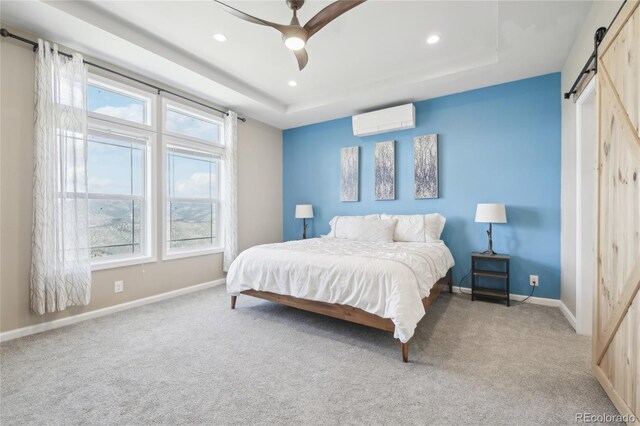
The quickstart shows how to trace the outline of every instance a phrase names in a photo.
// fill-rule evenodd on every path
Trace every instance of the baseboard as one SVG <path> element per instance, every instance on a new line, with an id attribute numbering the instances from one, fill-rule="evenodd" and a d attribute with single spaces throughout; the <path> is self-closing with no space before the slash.
<path id="1" fill-rule="evenodd" d="M 544 298 L 540 297 L 529 297 L 525 295 L 514 294 L 510 294 L 510 299 L 514 301 L 524 301 L 525 303 L 529 303 L 539 305 L 556 307 L 560 306 L 561 301 L 557 299 Z M 464 293 L 461 291 L 459 286 L 453 286 L 453 292 L 458 293 L 469 294 L 470 296 L 471 289 L 467 287 L 463 287 Z"/>
<path id="2" fill-rule="evenodd" d="M 571 313 L 567 306 L 561 301 L 560 302 L 559 307 L 561 311 L 570 324 L 573 328 L 573 329 L 577 331 L 577 324 L 575 316 Z"/>
<path id="3" fill-rule="evenodd" d="M 224 284 L 227 280 L 224 278 L 191 286 L 168 292 L 100 309 L 72 316 L 21 328 L 7 331 L 0 334 L 0 342 L 3 342 L 22 337 L 50 330 L 104 316 L 149 304 L 161 301 Z"/>

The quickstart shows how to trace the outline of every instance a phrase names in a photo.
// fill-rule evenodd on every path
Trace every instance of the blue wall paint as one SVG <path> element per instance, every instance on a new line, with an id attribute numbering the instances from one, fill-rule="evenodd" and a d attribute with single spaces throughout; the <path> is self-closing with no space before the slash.
<path id="1" fill-rule="evenodd" d="M 457 284 L 470 268 L 470 251 L 486 249 L 486 225 L 474 223 L 476 203 L 497 202 L 507 204 L 508 224 L 494 226 L 494 250 L 511 254 L 512 293 L 529 294 L 529 274 L 540 275 L 540 285 L 534 294 L 541 297 L 560 298 L 560 206 L 561 138 L 560 73 L 533 78 L 429 100 L 416 103 L 416 129 L 360 138 L 353 136 L 350 117 L 287 130 L 283 134 L 283 236 L 285 240 L 301 238 L 302 222 L 293 218 L 296 204 L 313 204 L 315 215 L 308 229 L 316 236 L 328 232 L 330 219 L 335 215 L 355 215 L 375 213 L 408 214 L 438 212 L 448 217 L 443 237 L 455 257 L 454 279 Z M 439 133 L 439 199 L 417 200 L 413 199 L 413 136 Z M 374 142 L 396 139 L 396 201 L 374 201 Z M 360 146 L 360 202 L 339 202 L 340 147 Z"/>

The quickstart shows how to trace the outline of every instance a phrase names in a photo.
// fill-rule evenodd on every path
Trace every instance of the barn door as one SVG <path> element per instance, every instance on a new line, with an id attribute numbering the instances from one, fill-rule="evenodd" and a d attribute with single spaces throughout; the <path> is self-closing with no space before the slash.
<path id="1" fill-rule="evenodd" d="M 593 372 L 621 414 L 636 416 L 636 423 L 640 412 L 640 292 L 640 186 L 640 13 L 639 0 L 634 0 L 625 4 L 598 49 L 598 105 L 599 127 L 598 148 L 599 164 L 597 268 L 597 282 L 593 334 Z"/>

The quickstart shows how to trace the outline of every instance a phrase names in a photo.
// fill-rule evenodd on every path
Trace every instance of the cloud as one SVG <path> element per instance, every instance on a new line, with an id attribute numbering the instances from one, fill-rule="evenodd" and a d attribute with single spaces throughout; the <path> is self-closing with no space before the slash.
<path id="1" fill-rule="evenodd" d="M 175 184 L 175 192 L 177 196 L 190 197 L 190 198 L 209 197 L 210 177 L 210 173 L 200 172 L 195 172 L 187 179 L 180 179 Z"/>
<path id="2" fill-rule="evenodd" d="M 92 176 L 88 178 L 88 182 L 89 192 L 95 192 L 99 193 L 106 192 L 105 190 L 113 190 L 115 183 L 112 179 L 101 178 Z"/>
<path id="3" fill-rule="evenodd" d="M 167 130 L 210 141 L 217 141 L 216 125 L 212 123 L 196 118 L 191 117 L 178 112 L 173 111 L 169 109 L 166 115 L 166 124 Z"/>
<path id="4" fill-rule="evenodd" d="M 88 176 L 88 184 L 89 192 L 93 193 L 116 194 L 128 195 L 131 194 L 131 183 L 129 182 L 127 176 L 127 181 L 123 181 L 122 178 L 118 177 L 119 181 L 107 178 L 103 178 L 94 176 Z"/>
<path id="5" fill-rule="evenodd" d="M 129 121 L 138 122 L 144 122 L 144 113 L 143 106 L 138 104 L 131 104 L 127 106 L 121 106 L 117 107 L 111 106 L 105 106 L 97 108 L 94 112 L 125 120 Z"/>

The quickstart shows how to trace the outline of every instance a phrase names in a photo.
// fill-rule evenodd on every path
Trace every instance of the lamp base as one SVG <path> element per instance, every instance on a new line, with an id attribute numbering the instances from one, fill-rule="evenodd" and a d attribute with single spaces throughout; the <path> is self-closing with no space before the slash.
<path id="1" fill-rule="evenodd" d="M 483 254 L 491 256 L 495 256 L 497 254 L 493 251 L 492 246 L 492 223 L 489 223 L 489 228 L 487 232 L 488 238 L 488 245 L 487 250 L 484 251 Z"/>

